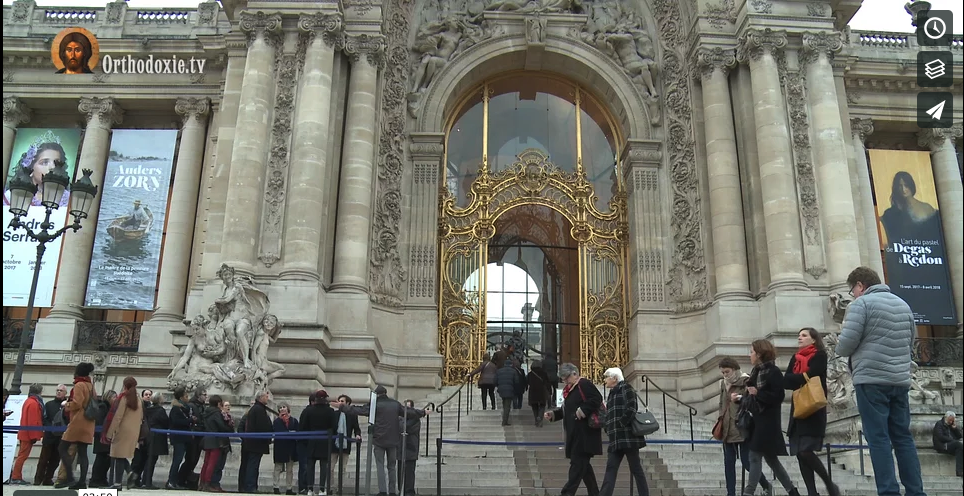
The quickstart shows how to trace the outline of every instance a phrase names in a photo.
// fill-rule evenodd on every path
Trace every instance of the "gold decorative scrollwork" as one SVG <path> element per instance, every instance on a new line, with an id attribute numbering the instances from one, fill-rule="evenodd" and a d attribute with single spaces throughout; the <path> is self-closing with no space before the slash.
<path id="1" fill-rule="evenodd" d="M 626 267 L 628 223 L 626 219 L 626 195 L 621 186 L 609 203 L 610 211 L 604 212 L 596 208 L 596 196 L 584 170 L 578 166 L 575 172 L 567 172 L 552 163 L 544 152 L 529 148 L 518 155 L 518 160 L 510 167 L 493 174 L 483 165 L 469 192 L 469 206 L 458 208 L 455 197 L 444 188 L 440 193 L 440 229 L 441 259 L 439 330 L 440 353 L 445 357 L 443 380 L 446 384 L 458 383 L 481 362 L 486 343 L 485 280 L 489 240 L 495 235 L 495 221 L 506 212 L 520 205 L 538 205 L 550 208 L 567 218 L 572 225 L 571 234 L 579 244 L 580 338 L 580 366 L 586 376 L 601 379 L 602 372 L 608 367 L 625 365 L 628 361 L 628 346 L 626 284 Z"/>

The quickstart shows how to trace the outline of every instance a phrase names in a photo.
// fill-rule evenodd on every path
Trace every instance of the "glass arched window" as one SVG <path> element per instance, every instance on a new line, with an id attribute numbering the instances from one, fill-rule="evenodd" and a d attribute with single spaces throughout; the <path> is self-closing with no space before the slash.
<path id="1" fill-rule="evenodd" d="M 485 159 L 491 173 L 507 169 L 518 160 L 517 155 L 528 149 L 536 149 L 546 153 L 553 164 L 569 172 L 575 171 L 580 160 L 598 198 L 596 207 L 606 212 L 618 180 L 617 155 L 621 141 L 612 117 L 599 102 L 583 88 L 563 78 L 546 73 L 520 72 L 494 79 L 472 89 L 456 107 L 448 129 L 445 165 L 446 186 L 460 206 L 468 206 L 468 193 Z"/>

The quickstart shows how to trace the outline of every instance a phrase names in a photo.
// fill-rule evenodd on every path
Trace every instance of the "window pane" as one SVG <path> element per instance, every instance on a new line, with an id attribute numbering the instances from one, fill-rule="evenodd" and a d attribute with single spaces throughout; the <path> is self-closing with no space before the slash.
<path id="1" fill-rule="evenodd" d="M 483 106 L 481 100 L 481 89 L 461 108 L 465 111 L 457 118 L 449 131 L 446 150 L 446 165 L 445 176 L 447 189 L 456 199 L 459 206 L 468 206 L 468 193 L 482 163 L 483 117 Z"/>

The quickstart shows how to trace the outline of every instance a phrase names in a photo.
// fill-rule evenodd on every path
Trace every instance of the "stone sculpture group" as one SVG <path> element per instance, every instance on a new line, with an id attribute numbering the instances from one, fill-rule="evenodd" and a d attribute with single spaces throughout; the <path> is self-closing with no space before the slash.
<path id="1" fill-rule="evenodd" d="M 282 365 L 267 359 L 268 347 L 278 339 L 282 326 L 277 317 L 269 312 L 270 303 L 266 294 L 255 286 L 250 278 L 236 275 L 235 270 L 227 265 L 222 265 L 217 274 L 224 286 L 223 293 L 208 309 L 207 315 L 199 315 L 184 323 L 190 326 L 187 334 L 190 339 L 168 378 L 170 389 L 183 385 L 190 391 L 201 387 L 211 393 L 250 397 L 257 391 L 266 390 L 274 379 L 283 375 L 285 370 Z"/>

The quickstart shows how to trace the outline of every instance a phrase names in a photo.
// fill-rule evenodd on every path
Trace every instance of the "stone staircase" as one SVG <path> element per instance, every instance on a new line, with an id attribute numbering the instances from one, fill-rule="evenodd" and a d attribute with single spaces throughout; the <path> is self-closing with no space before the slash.
<path id="1" fill-rule="evenodd" d="M 561 424 L 545 423 L 544 428 L 537 428 L 528 405 L 512 412 L 511 426 L 501 427 L 501 411 L 482 411 L 478 398 L 474 398 L 473 410 L 463 414 L 460 423 L 456 421 L 457 399 L 446 405 L 444 415 L 433 414 L 427 424 L 423 422 L 416 483 L 420 495 L 435 495 L 438 470 L 435 439 L 439 437 L 439 425 L 444 424 L 443 439 L 460 443 L 480 442 L 486 444 L 443 444 L 441 464 L 441 496 L 557 496 L 567 477 L 568 462 L 560 445 L 563 437 Z M 722 456 L 719 445 L 662 444 L 658 441 L 690 439 L 689 416 L 673 413 L 671 405 L 664 421 L 661 404 L 650 404 L 664 429 L 650 437 L 650 446 L 640 452 L 652 496 L 725 496 Z M 876 492 L 872 475 L 860 475 L 857 455 L 851 451 L 834 455 L 831 469 L 834 480 L 847 496 L 873 496 Z M 930 496 L 961 495 L 961 479 L 947 476 L 947 461 L 936 471 L 937 462 L 927 461 L 932 454 L 922 451 L 921 456 L 925 471 L 925 488 Z M 236 448 L 227 464 L 222 484 L 225 489 L 236 488 L 239 454 Z M 698 417 L 693 420 L 694 439 L 708 441 L 714 420 Z M 271 457 L 267 456 L 262 460 L 260 487 L 263 492 L 270 491 L 272 484 Z M 615 495 L 626 496 L 630 494 L 630 476 L 627 464 L 622 465 L 617 483 Z M 342 494 L 355 494 L 354 474 L 356 456 L 353 451 Z M 795 460 L 789 457 L 781 459 L 799 489 L 804 488 Z M 170 457 L 162 457 L 155 472 L 155 484 L 162 484 L 167 474 Z M 446 388 L 418 403 L 419 407 L 429 401 L 441 402 L 456 388 Z M 596 476 L 601 483 L 605 471 L 606 455 L 593 459 Z M 359 495 L 364 493 L 367 450 L 363 449 L 360 457 L 361 471 Z M 24 473 L 31 475 L 39 449 L 35 449 Z M 463 394 L 463 409 L 467 406 L 466 394 L 478 394 L 478 390 L 466 388 Z M 372 479 L 373 494 L 378 491 L 374 473 Z M 429 457 L 425 456 L 426 441 L 429 447 Z M 585 489 L 580 487 L 579 495 L 586 495 Z M 772 479 L 769 469 L 765 469 L 766 476 Z M 871 474 L 868 457 L 865 466 Z"/>

